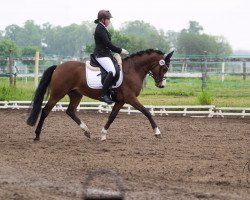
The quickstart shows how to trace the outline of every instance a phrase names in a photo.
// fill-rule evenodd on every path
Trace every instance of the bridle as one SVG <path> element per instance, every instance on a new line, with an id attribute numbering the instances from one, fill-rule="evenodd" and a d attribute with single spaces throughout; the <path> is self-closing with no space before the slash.
<path id="1" fill-rule="evenodd" d="M 148 72 L 149 77 L 150 76 L 155 80 L 156 84 L 158 84 L 167 78 L 166 76 L 157 76 L 156 78 L 152 72 L 153 69 L 159 65 L 156 65 Z M 170 65 L 169 64 L 171 63 L 166 64 L 165 59 L 164 61 L 164 57 L 163 59 L 159 60 L 159 64 L 161 66 L 160 68 L 159 75 L 162 69 L 163 70 L 166 69 L 164 70 L 168 71 Z"/>

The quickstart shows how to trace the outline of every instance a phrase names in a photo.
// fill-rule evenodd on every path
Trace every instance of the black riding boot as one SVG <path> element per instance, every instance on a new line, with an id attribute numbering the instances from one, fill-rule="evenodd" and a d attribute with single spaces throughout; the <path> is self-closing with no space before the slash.
<path id="1" fill-rule="evenodd" d="M 113 102 L 110 98 L 109 89 L 112 84 L 113 78 L 113 73 L 111 72 L 109 72 L 105 80 L 104 81 L 102 91 L 102 95 L 99 99 L 99 100 L 107 103 L 108 104 L 112 104 Z"/>

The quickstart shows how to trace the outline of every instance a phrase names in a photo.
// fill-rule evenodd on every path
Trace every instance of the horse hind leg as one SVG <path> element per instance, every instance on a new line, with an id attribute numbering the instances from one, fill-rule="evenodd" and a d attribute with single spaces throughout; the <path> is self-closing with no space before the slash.
<path id="1" fill-rule="evenodd" d="M 70 103 L 66 111 L 67 114 L 82 128 L 84 132 L 84 135 L 89 138 L 91 134 L 89 129 L 88 129 L 87 125 L 78 118 L 75 113 L 76 113 L 77 106 L 78 106 L 82 98 L 82 94 L 76 91 L 70 91 L 68 94 L 70 98 Z"/>
<path id="2" fill-rule="evenodd" d="M 43 109 L 42 110 L 39 122 L 35 131 L 36 136 L 34 140 L 34 141 L 38 141 L 40 140 L 40 136 L 43 125 L 46 118 L 49 114 L 50 112 L 56 104 L 60 99 L 54 99 L 50 97 L 49 101 L 47 103 Z"/>

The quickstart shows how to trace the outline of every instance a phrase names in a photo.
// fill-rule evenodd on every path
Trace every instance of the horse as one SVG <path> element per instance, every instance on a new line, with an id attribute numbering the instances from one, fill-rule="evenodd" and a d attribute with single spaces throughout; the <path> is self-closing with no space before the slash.
<path id="1" fill-rule="evenodd" d="M 82 128 L 86 137 L 90 138 L 91 134 L 89 129 L 86 124 L 77 117 L 76 110 L 81 100 L 84 95 L 93 99 L 98 100 L 101 94 L 101 89 L 92 89 L 87 85 L 86 74 L 86 64 L 79 61 L 68 61 L 58 65 L 54 65 L 46 69 L 35 92 L 33 101 L 32 102 L 31 110 L 27 120 L 27 124 L 34 127 L 40 115 L 39 121 L 35 130 L 35 136 L 34 141 L 39 141 L 42 128 L 45 120 L 56 103 L 66 95 L 68 95 L 70 100 L 66 113 L 68 115 Z M 106 123 L 101 131 L 101 140 L 103 141 L 107 139 L 107 131 L 121 109 L 125 103 L 130 105 L 144 114 L 148 119 L 156 137 L 161 139 L 161 133 L 150 112 L 141 104 L 137 98 L 141 91 L 144 78 L 149 74 L 153 77 L 156 87 L 161 88 L 165 87 L 165 77 L 170 65 L 170 59 L 175 51 L 165 54 L 161 50 L 147 49 L 130 55 L 122 60 L 123 83 L 117 88 L 116 101 Z M 47 90 L 50 90 L 49 99 L 43 109 L 42 107 L 43 100 Z"/>

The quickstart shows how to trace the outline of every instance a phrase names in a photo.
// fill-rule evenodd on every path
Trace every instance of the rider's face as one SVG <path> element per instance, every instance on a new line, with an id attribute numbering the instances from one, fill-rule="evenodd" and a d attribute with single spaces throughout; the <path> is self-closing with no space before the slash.
<path id="1" fill-rule="evenodd" d="M 107 27 L 110 23 L 110 19 L 103 19 L 102 21 L 105 26 Z"/>

